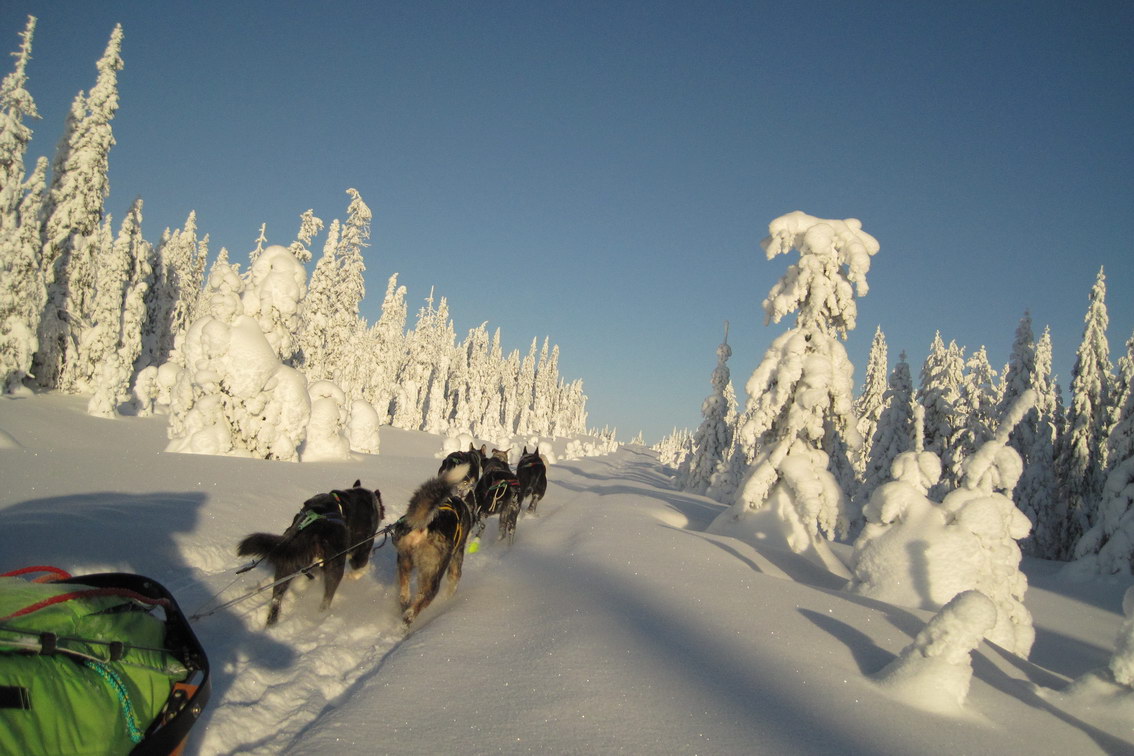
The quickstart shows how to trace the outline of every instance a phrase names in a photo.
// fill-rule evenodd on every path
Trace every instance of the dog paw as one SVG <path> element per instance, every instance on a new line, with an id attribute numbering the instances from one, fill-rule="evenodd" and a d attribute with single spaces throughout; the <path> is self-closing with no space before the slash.
<path id="1" fill-rule="evenodd" d="M 359 580 L 365 575 L 366 571 L 365 569 L 360 569 L 349 572 L 348 577 L 353 580 Z"/>

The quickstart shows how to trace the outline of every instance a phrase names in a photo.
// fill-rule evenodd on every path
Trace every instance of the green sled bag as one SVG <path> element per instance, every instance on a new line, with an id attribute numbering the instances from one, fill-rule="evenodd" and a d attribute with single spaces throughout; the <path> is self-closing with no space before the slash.
<path id="1" fill-rule="evenodd" d="M 151 579 L 127 573 L 110 573 L 74 578 L 55 568 L 35 567 L 0 575 L 0 754 L 99 756 L 111 754 L 177 754 L 209 698 L 208 660 L 179 607 L 166 589 Z M 53 572 L 51 582 L 30 581 L 24 575 L 37 572 Z"/>

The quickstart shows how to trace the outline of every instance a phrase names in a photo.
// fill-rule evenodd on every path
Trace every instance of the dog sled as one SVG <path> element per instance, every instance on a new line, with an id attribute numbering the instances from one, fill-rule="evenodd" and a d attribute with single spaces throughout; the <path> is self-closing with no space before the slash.
<path id="1" fill-rule="evenodd" d="M 127 754 L 145 756 L 180 753 L 210 694 L 209 669 L 206 655 L 172 595 L 156 581 L 136 574 L 110 573 L 73 577 L 55 568 L 33 567 L 0 575 L 0 754 Z"/>

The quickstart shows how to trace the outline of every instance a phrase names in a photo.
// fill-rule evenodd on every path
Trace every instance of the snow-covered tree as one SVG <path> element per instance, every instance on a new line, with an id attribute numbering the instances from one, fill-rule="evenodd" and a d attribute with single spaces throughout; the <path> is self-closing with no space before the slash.
<path id="1" fill-rule="evenodd" d="M 249 265 L 253 265 L 268 244 L 268 240 L 266 236 L 266 223 L 262 223 L 259 232 L 258 237 L 254 240 L 256 245 L 249 253 Z"/>
<path id="2" fill-rule="evenodd" d="M 380 441 L 379 428 L 381 424 L 379 415 L 370 403 L 361 399 L 356 399 L 351 402 L 347 431 L 351 450 L 367 454 L 378 454 L 380 449 Z"/>
<path id="3" fill-rule="evenodd" d="M 311 407 L 306 436 L 300 452 L 301 461 L 336 461 L 350 459 L 349 419 L 350 407 L 346 395 L 338 385 L 330 381 L 321 380 L 309 383 L 308 392 Z"/>
<path id="4" fill-rule="evenodd" d="M 855 460 L 855 466 L 861 478 L 865 470 L 872 445 L 872 441 L 885 405 L 885 394 L 888 388 L 888 350 L 885 335 L 879 325 L 873 338 L 867 364 L 862 391 L 854 403 L 854 414 L 857 419 L 856 426 L 863 443 Z"/>
<path id="5" fill-rule="evenodd" d="M 1062 540 L 1068 550 L 1075 548 L 1075 543 L 1097 520 L 1097 507 L 1102 491 L 1106 467 L 1106 441 L 1112 424 L 1110 395 L 1112 390 L 1113 372 L 1106 333 L 1108 317 L 1105 301 L 1106 288 L 1104 272 L 1101 267 L 1090 295 L 1083 336 L 1072 371 L 1071 398 L 1067 411 L 1059 457 L 1056 462 L 1059 485 L 1058 497 L 1067 505 L 1067 519 Z"/>
<path id="6" fill-rule="evenodd" d="M 1018 325 L 1008 365 L 1005 370 L 1001 408 L 1002 414 L 1026 391 L 1034 391 L 1036 398 L 1035 405 L 1012 431 L 1008 444 L 1019 453 L 1023 461 L 1023 471 L 1013 494 L 1016 505 L 1033 524 L 1032 533 L 1020 543 L 1024 554 L 1044 558 L 1059 558 L 1061 531 L 1065 517 L 1055 497 L 1054 448 L 1056 433 L 1056 400 L 1051 369 L 1052 356 L 1050 330 L 1046 329 L 1039 343 L 1034 340 L 1031 315 L 1026 313 Z"/>
<path id="7" fill-rule="evenodd" d="M 955 416 L 958 423 L 950 436 L 949 445 L 954 463 L 952 470 L 954 478 L 948 482 L 951 488 L 959 485 L 962 474 L 963 461 L 992 436 L 1000 417 L 1000 409 L 997 401 L 999 394 L 996 384 L 996 373 L 991 367 L 983 345 L 968 358 L 958 391 Z"/>
<path id="8" fill-rule="evenodd" d="M 44 211 L 46 219 L 43 230 L 43 264 L 46 274 L 47 300 L 40 324 L 39 346 L 32 368 L 37 380 L 42 387 L 72 390 L 63 371 L 75 350 L 74 326 L 88 315 L 87 300 L 95 291 L 93 279 L 93 256 L 103 215 L 104 202 L 109 193 L 108 166 L 109 152 L 114 143 L 111 122 L 118 108 L 117 73 L 124 66 L 121 56 L 122 28 L 119 24 L 112 32 L 107 48 L 97 64 L 98 78 L 89 95 L 80 92 L 73 102 L 66 129 L 52 168 L 52 181 Z"/>
<path id="9" fill-rule="evenodd" d="M 25 155 L 33 133 L 31 128 L 25 123 L 25 119 L 40 118 L 34 100 L 25 87 L 27 82 L 27 65 L 31 57 L 32 41 L 36 25 L 36 17 L 28 16 L 25 29 L 20 35 L 21 43 L 19 51 L 13 54 L 16 60 L 14 70 L 0 81 L 0 240 L 5 240 L 8 232 L 13 232 L 20 224 L 19 209 L 23 199 L 25 175 Z M 10 253 L 5 245 L 2 259 L 6 259 Z"/>
<path id="10" fill-rule="evenodd" d="M 442 296 L 435 307 L 432 292 L 426 306 L 419 310 L 415 327 L 405 338 L 404 358 L 398 368 L 395 381 L 396 391 L 393 398 L 391 423 L 396 427 L 408 429 L 425 429 L 432 433 L 448 433 L 451 404 L 449 383 L 456 338 L 446 299 Z"/>
<path id="11" fill-rule="evenodd" d="M 659 460 L 663 466 L 678 470 L 685 459 L 692 451 L 693 435 L 688 429 L 680 429 L 674 428 L 670 434 L 662 438 L 653 448 L 658 454 Z"/>
<path id="12" fill-rule="evenodd" d="M 902 352 L 888 379 L 888 387 L 883 396 L 883 403 L 877 426 L 869 444 L 870 451 L 863 473 L 863 482 L 856 495 L 860 511 L 876 489 L 890 478 L 893 462 L 900 454 L 914 450 L 914 399 L 911 375 L 905 352 Z"/>
<path id="13" fill-rule="evenodd" d="M 314 215 L 313 209 L 309 209 L 300 214 L 300 226 L 296 240 L 288 247 L 292 254 L 302 263 L 308 263 L 312 258 L 312 254 L 308 246 L 324 226 L 323 221 Z"/>
<path id="14" fill-rule="evenodd" d="M 371 403 L 383 422 L 388 422 L 390 415 L 390 407 L 397 390 L 395 380 L 406 349 L 406 337 L 405 333 L 407 313 L 406 297 L 407 287 L 398 285 L 398 273 L 389 278 L 380 311 L 379 320 L 370 328 L 369 343 L 371 362 L 369 370 L 354 383 L 361 386 L 362 396 Z"/>
<path id="15" fill-rule="evenodd" d="M 1134 379 L 1134 335 L 1127 342 L 1127 354 L 1120 359 L 1120 371 L 1115 392 L 1121 400 L 1117 420 L 1108 438 L 1107 445 L 1110 466 L 1105 479 L 1096 521 L 1082 536 L 1074 546 L 1073 557 L 1077 560 L 1067 570 L 1073 574 L 1134 574 L 1134 391 L 1131 386 Z"/>
<path id="16" fill-rule="evenodd" d="M 852 368 L 841 341 L 857 322 L 855 296 L 867 293 L 866 274 L 879 245 L 855 219 L 826 221 L 797 211 L 773 220 L 769 227 L 771 235 L 761 243 L 769 259 L 796 248 L 801 256 L 763 301 L 767 321 L 777 322 L 792 311 L 797 312 L 795 326 L 775 340 L 747 384 L 749 411 L 741 434 L 758 450 L 734 503 L 711 526 L 718 532 L 740 530 L 742 535 L 774 536 L 798 553 L 807 553 L 827 564 L 833 560 L 822 541 L 850 527 L 843 492 L 828 468 L 829 457 L 822 447 L 834 435 L 857 437 L 852 414 L 853 397 Z"/>
<path id="17" fill-rule="evenodd" d="M 300 365 L 309 380 L 315 381 L 333 378 L 334 366 L 329 358 L 335 338 L 347 338 L 351 335 L 334 326 L 341 326 L 336 316 L 341 304 L 337 299 L 339 278 L 339 263 L 336 253 L 339 240 L 339 222 L 337 218 L 331 223 L 321 257 L 317 262 L 310 278 L 308 289 L 300 308 L 300 330 L 298 338 L 302 358 Z"/>
<path id="18" fill-rule="evenodd" d="M 128 399 L 136 360 L 140 351 L 142 319 L 144 315 L 143 297 L 149 270 L 149 246 L 142 236 L 142 200 L 138 198 L 123 221 L 116 241 L 104 248 L 97 265 L 97 287 L 90 325 L 80 330 L 81 338 L 76 358 L 85 373 L 79 377 L 93 394 L 87 409 L 92 414 L 107 417 L 115 415 L 118 404 Z"/>
<path id="19" fill-rule="evenodd" d="M 717 363 L 710 380 L 712 390 L 702 405 L 703 421 L 694 435 L 693 450 L 687 469 L 682 467 L 683 476 L 679 476 L 679 483 L 685 490 L 705 494 L 711 482 L 711 477 L 723 460 L 727 450 L 732 445 L 732 429 L 728 422 L 729 407 L 726 394 L 730 381 L 730 373 L 727 363 L 733 352 L 727 342 L 728 324 L 726 320 L 724 340 L 716 349 Z"/>
<path id="20" fill-rule="evenodd" d="M 208 239 L 199 240 L 197 236 L 197 220 L 195 211 L 190 211 L 182 228 L 174 230 L 166 229 L 156 249 L 152 285 L 146 295 L 146 326 L 143 335 L 143 349 L 138 361 L 138 368 L 161 364 L 169 358 L 177 335 L 185 331 L 197 313 L 204 283 L 204 273 Z"/>
<path id="21" fill-rule="evenodd" d="M 289 250 L 281 246 L 267 247 L 250 270 L 249 284 L 259 290 L 250 291 L 233 266 L 213 267 L 207 286 L 200 315 L 181 336 L 171 362 L 160 369 L 159 377 L 170 389 L 170 443 L 166 451 L 241 456 L 296 461 L 305 438 L 312 409 L 306 380 L 302 373 L 282 363 L 276 341 L 279 322 L 265 315 L 268 302 L 272 312 L 295 312 L 305 284 L 305 271 Z M 290 295 L 290 305 L 283 300 Z"/>
<path id="22" fill-rule="evenodd" d="M 877 488 L 864 512 L 868 523 L 854 545 L 854 578 L 850 587 L 854 592 L 891 603 L 926 609 L 937 609 L 965 590 L 980 590 L 997 606 L 997 621 L 988 638 L 1026 658 L 1034 637 L 1031 618 L 1022 601 L 1028 583 L 1019 569 L 1021 553 L 1016 542 L 1027 535 L 1031 522 L 1013 505 L 1010 495 L 1022 469 L 1019 455 L 1007 445 L 1009 433 L 1035 400 L 1030 391 L 1018 399 L 992 438 L 965 461 L 964 485 L 950 492 L 939 505 L 928 494 L 942 473 L 938 455 L 918 447 L 897 457 L 892 468 L 894 480 Z"/>
<path id="23" fill-rule="evenodd" d="M 20 387 L 31 369 L 34 355 L 38 347 L 38 329 L 46 297 L 43 274 L 41 269 L 42 247 L 40 233 L 40 213 L 45 200 L 47 160 L 40 157 L 33 173 L 24 184 L 24 195 L 19 206 L 15 225 L 0 231 L 0 393 L 10 393 Z"/>
<path id="24" fill-rule="evenodd" d="M 925 409 L 924 433 L 926 450 L 937 454 L 942 461 L 943 469 L 942 480 L 931 494 L 936 498 L 943 494 L 952 482 L 960 479 L 960 462 L 954 445 L 956 429 L 964 427 L 964 420 L 961 414 L 960 393 L 964 367 L 964 350 L 953 341 L 946 347 L 938 331 L 935 336 L 922 369 L 916 399 Z"/>
<path id="25" fill-rule="evenodd" d="M 244 314 L 257 320 L 261 331 L 267 338 L 278 357 L 287 365 L 293 361 L 298 348 L 296 336 L 299 330 L 299 305 L 306 293 L 306 272 L 289 250 L 277 245 L 266 248 L 249 270 L 249 285 L 243 293 Z"/>
<path id="26" fill-rule="evenodd" d="M 895 660 L 874 676 L 882 687 L 909 704 L 944 714 L 956 714 L 966 701 L 972 677 L 972 653 L 995 625 L 997 618 L 996 606 L 988 597 L 976 590 L 961 592 L 947 603 Z"/>

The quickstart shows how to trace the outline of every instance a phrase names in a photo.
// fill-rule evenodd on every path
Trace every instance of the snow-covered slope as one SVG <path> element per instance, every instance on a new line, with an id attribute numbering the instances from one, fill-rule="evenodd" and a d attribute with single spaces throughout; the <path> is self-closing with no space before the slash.
<path id="1" fill-rule="evenodd" d="M 329 613 L 319 614 L 317 588 L 291 592 L 278 627 L 264 631 L 264 593 L 194 621 L 214 668 L 214 697 L 194 733 L 188 753 L 465 753 L 514 752 L 749 753 L 1134 753 L 1134 693 L 1087 674 L 1107 665 L 1121 621 L 1121 599 L 1130 579 L 1068 584 L 1055 579 L 1055 564 L 1024 561 L 1032 585 L 1025 598 L 1038 632 L 1029 662 L 984 643 L 973 656 L 973 681 L 963 708 L 934 714 L 915 699 L 891 697 L 872 677 L 898 656 L 933 615 L 845 593 L 842 579 L 798 557 L 703 532 L 723 508 L 707 499 L 673 491 L 651 453 L 631 446 L 611 456 L 552 464 L 548 494 L 536 516 L 523 516 L 512 548 L 495 542 L 493 524 L 480 551 L 467 557 L 464 578 L 453 598 L 437 600 L 406 633 L 397 616 L 392 545 L 381 547 L 361 580 L 344 582 Z M 117 569 L 151 575 L 171 589 L 187 611 L 206 610 L 269 581 L 266 568 L 236 576 L 235 542 L 251 530 L 281 531 L 310 494 L 361 482 L 380 488 L 390 521 L 400 515 L 413 488 L 437 469 L 440 437 L 382 428 L 381 456 L 360 455 L 353 462 L 296 464 L 166 453 L 163 418 L 92 419 L 82 399 L 50 395 L 0 398 L 0 571 L 30 564 L 54 564 L 78 574 Z"/>

